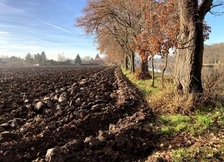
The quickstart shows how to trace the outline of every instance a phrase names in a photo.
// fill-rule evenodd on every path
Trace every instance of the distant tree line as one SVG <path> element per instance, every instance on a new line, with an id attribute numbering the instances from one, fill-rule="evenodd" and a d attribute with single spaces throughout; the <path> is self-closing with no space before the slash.
<path id="1" fill-rule="evenodd" d="M 42 51 L 41 54 L 38 53 L 33 56 L 29 53 L 25 56 L 25 61 L 29 64 L 34 64 L 45 65 L 47 62 L 48 61 L 46 55 L 44 51 Z"/>
<path id="2" fill-rule="evenodd" d="M 207 64 L 220 64 L 224 65 L 224 43 L 218 43 L 220 44 L 206 45 L 205 44 L 204 53 L 204 63 Z"/>
<path id="3" fill-rule="evenodd" d="M 48 59 L 46 54 L 43 50 L 41 53 L 33 54 L 27 53 L 27 54 L 24 59 L 16 56 L 11 56 L 11 57 L 3 55 L 0 56 L 0 67 L 1 65 L 6 66 L 27 66 L 34 65 L 45 66 L 49 66 L 54 65 L 52 66 L 57 66 L 66 65 L 64 66 L 71 65 L 82 65 L 86 64 L 102 65 L 104 62 L 97 53 L 95 59 L 91 58 L 90 56 L 86 56 L 83 58 L 82 59 L 78 53 L 75 58 L 76 59 L 70 59 L 65 57 L 63 53 L 58 55 L 57 61 L 52 59 Z"/>
<path id="4" fill-rule="evenodd" d="M 81 65 L 83 62 L 89 64 L 92 62 L 90 61 L 94 61 L 94 60 L 94 59 L 88 56 L 87 56 L 82 59 L 79 54 L 77 54 L 74 60 L 66 58 L 63 53 L 58 55 L 57 61 L 56 61 L 52 59 L 48 60 L 46 55 L 44 51 L 42 51 L 41 54 L 38 53 L 34 55 L 32 55 L 29 53 L 25 56 L 25 60 L 26 64 L 31 65 L 32 65 L 36 64 L 41 66 L 46 65 L 77 65 Z M 102 63 L 102 61 L 99 55 L 97 54 L 95 58 L 95 62 L 97 60 L 98 60 L 97 64 L 98 63 L 100 59 L 101 62 L 100 63 Z M 96 65 L 96 62 L 95 63 Z"/>
<path id="5" fill-rule="evenodd" d="M 0 67 L 1 65 L 6 66 L 24 66 L 26 64 L 24 59 L 19 57 L 13 56 L 10 57 L 6 56 L 2 56 L 4 55 L 0 56 Z"/>
<path id="6" fill-rule="evenodd" d="M 62 54 L 58 54 L 58 58 L 57 58 L 58 60 L 56 61 L 52 59 L 47 59 L 47 57 L 44 51 L 42 51 L 41 54 L 38 53 L 34 55 L 32 55 L 29 53 L 25 56 L 25 60 L 27 64 L 31 64 L 34 65 L 32 64 L 45 65 L 57 65 L 59 64 L 68 65 L 72 64 L 72 60 L 65 57 L 63 53 Z M 81 62 L 82 62 L 80 57 L 78 53 L 77 55 L 74 62 L 76 64 L 81 64 Z"/>

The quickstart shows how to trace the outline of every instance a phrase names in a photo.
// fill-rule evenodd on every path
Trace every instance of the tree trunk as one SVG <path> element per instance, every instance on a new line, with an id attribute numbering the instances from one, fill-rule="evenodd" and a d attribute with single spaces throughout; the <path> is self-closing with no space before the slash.
<path id="1" fill-rule="evenodd" d="M 134 52 L 132 52 L 130 58 L 130 69 L 132 74 L 136 73 L 135 72 L 135 66 L 134 62 L 135 56 Z"/>
<path id="2" fill-rule="evenodd" d="M 181 0 L 177 2 L 179 2 L 180 12 L 180 37 L 179 44 L 177 49 L 175 73 L 175 83 L 177 87 L 178 90 L 180 90 L 185 93 L 190 93 L 194 92 L 199 93 L 203 92 L 201 77 L 202 64 L 203 60 L 203 49 L 204 45 L 203 32 L 203 27 L 202 20 L 199 20 L 198 16 L 197 16 L 196 12 L 198 9 L 198 1 L 196 0 Z"/>
<path id="3" fill-rule="evenodd" d="M 126 54 L 124 57 L 124 66 L 125 70 L 128 70 L 128 56 Z"/>
<path id="4" fill-rule="evenodd" d="M 165 54 L 165 64 L 162 70 L 162 88 L 164 88 L 165 87 L 164 82 L 165 82 L 165 78 L 164 77 L 165 73 L 168 63 L 168 54 L 169 53 Z"/>
<path id="5" fill-rule="evenodd" d="M 149 74 L 148 67 L 148 59 L 146 58 L 147 59 L 142 59 L 140 63 L 140 67 L 139 72 L 137 75 L 138 79 L 147 80 L 147 79 L 151 79 L 153 77 Z"/>

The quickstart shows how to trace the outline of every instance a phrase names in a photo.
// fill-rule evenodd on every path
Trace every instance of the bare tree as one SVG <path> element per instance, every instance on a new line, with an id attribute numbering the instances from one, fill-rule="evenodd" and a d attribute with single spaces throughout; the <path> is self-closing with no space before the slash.
<path id="1" fill-rule="evenodd" d="M 134 64 L 134 56 L 135 52 L 130 46 L 134 41 L 134 36 L 138 34 L 141 30 L 141 22 L 143 22 L 142 17 L 142 8 L 137 5 L 135 1 L 129 0 L 124 1 L 122 0 L 91 0 L 88 4 L 84 10 L 84 16 L 83 16 L 77 20 L 77 25 L 84 28 L 87 34 L 93 33 L 97 35 L 100 34 L 112 35 L 117 42 L 117 43 L 122 49 L 124 53 L 124 61 L 128 58 L 131 66 L 131 71 L 133 72 L 135 71 Z"/>
<path id="2" fill-rule="evenodd" d="M 66 56 L 65 58 L 64 53 L 59 54 L 61 53 L 59 53 L 57 57 L 57 61 L 62 62 L 66 61 Z"/>

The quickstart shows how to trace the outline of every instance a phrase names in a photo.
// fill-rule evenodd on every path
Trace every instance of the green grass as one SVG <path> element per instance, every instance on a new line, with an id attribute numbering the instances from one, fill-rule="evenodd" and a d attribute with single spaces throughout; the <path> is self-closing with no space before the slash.
<path id="1" fill-rule="evenodd" d="M 123 68 L 122 67 L 122 71 L 125 76 L 132 82 L 132 84 L 136 86 L 143 95 L 145 97 L 151 96 L 152 95 L 158 92 L 159 89 L 161 89 L 161 83 L 160 79 L 158 79 L 160 77 L 159 74 L 155 74 L 155 78 L 157 78 L 155 81 L 155 85 L 154 87 L 150 86 L 152 85 L 152 81 L 151 79 L 149 80 L 140 80 L 136 79 L 134 75 L 129 72 L 131 71 L 126 70 Z"/>
<path id="2" fill-rule="evenodd" d="M 221 147 L 217 149 L 213 149 L 209 146 L 202 146 L 204 147 L 192 148 L 185 148 L 173 149 L 171 152 L 171 156 L 173 161 L 176 162 L 180 162 L 184 161 L 191 162 L 199 162 L 197 161 L 204 162 L 219 162 L 224 161 L 224 155 L 223 157 L 224 149 L 223 147 Z"/>
<path id="3" fill-rule="evenodd" d="M 204 111 L 202 112 L 198 111 L 190 116 L 183 115 L 177 114 L 166 114 L 158 116 L 156 122 L 153 126 L 157 127 L 156 133 L 160 136 L 161 139 L 169 141 L 170 139 L 174 139 L 180 134 L 185 134 L 190 135 L 202 143 L 192 148 L 190 147 L 183 147 L 172 149 L 171 148 L 170 153 L 173 162 L 188 161 L 193 162 L 200 161 L 204 162 L 211 161 L 211 162 L 216 161 L 224 161 L 224 118 L 223 107 L 216 107 L 211 111 L 210 109 L 207 113 Z M 199 140 L 202 138 L 204 140 Z"/>
<path id="4" fill-rule="evenodd" d="M 206 128 L 206 129 L 210 127 L 212 123 L 212 120 L 210 116 L 204 115 L 200 115 L 200 114 L 196 116 L 198 124 L 199 125 L 200 125 Z"/>
<path id="5" fill-rule="evenodd" d="M 187 130 L 191 122 L 192 121 L 190 117 L 181 115 L 160 115 L 157 120 L 157 124 L 160 128 L 159 130 L 158 128 L 157 134 L 164 136 L 168 136 L 169 137 L 179 133 L 182 131 Z"/>
<path id="6" fill-rule="evenodd" d="M 192 155 L 190 154 L 194 153 L 194 150 L 193 149 L 189 149 L 179 148 L 181 149 L 176 149 L 172 150 L 172 158 L 174 162 L 190 161 L 194 162 L 192 161 L 194 161 L 191 157 Z"/>
<path id="7" fill-rule="evenodd" d="M 218 132 L 217 124 L 220 126 L 224 127 L 224 118 L 220 111 L 223 108 L 217 108 L 211 113 L 207 115 L 203 113 L 198 112 L 190 116 L 183 115 L 179 114 L 171 114 L 173 115 L 167 114 L 159 116 L 158 116 L 156 125 L 160 127 L 160 128 L 157 133 L 161 135 L 168 136 L 172 136 L 176 135 L 181 132 L 190 133 L 193 135 L 200 135 L 209 130 L 217 130 Z M 217 121 L 217 123 L 213 122 Z"/>
<path id="8" fill-rule="evenodd" d="M 200 107 L 197 111 L 193 112 L 190 115 L 174 114 L 165 113 L 161 115 L 157 115 L 155 122 L 149 124 L 155 131 L 162 143 L 169 143 L 169 140 L 174 139 L 180 134 L 187 134 L 199 141 L 199 145 L 195 145 L 194 147 L 190 147 L 168 148 L 168 146 L 164 146 L 163 150 L 169 150 L 172 161 L 176 162 L 183 161 L 195 162 L 198 161 L 206 162 L 209 161 L 224 161 L 224 109 L 223 102 L 216 101 L 216 102 L 206 106 Z M 158 98 L 158 96 L 165 94 L 161 90 L 161 84 L 160 77 L 157 73 L 155 84 L 155 87 L 151 87 L 151 80 L 139 80 L 135 79 L 134 75 L 123 69 L 122 70 L 126 76 L 139 90 L 144 96 L 147 100 L 151 98 Z M 192 143 L 193 146 L 196 143 Z M 162 99 L 164 97 L 159 97 Z M 162 149 L 163 148 L 157 148 Z"/>

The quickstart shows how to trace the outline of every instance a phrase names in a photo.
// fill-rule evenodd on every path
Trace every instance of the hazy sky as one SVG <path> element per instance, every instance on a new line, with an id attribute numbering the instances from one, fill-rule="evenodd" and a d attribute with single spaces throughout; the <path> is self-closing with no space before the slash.
<path id="1" fill-rule="evenodd" d="M 27 53 L 35 54 L 44 51 L 49 59 L 57 59 L 58 54 L 64 54 L 64 56 L 73 60 L 79 52 L 82 58 L 88 55 L 94 57 L 98 52 L 95 48 L 93 38 L 85 36 L 81 29 L 74 26 L 76 17 L 81 16 L 81 12 L 86 3 L 87 0 L 0 0 L 0 56 L 4 55 L 25 57 Z M 212 33 L 210 36 L 210 40 L 206 42 L 208 44 L 224 42 L 224 15 L 217 17 L 208 14 L 206 19 L 208 23 L 212 28 Z"/>
<path id="2" fill-rule="evenodd" d="M 14 55 L 24 58 L 27 53 L 35 54 L 44 51 L 49 59 L 50 58 L 57 59 L 58 53 L 63 54 L 67 57 L 74 59 L 78 53 L 83 57 L 90 55 L 94 57 L 97 53 L 93 41 L 90 37 L 85 36 L 81 29 L 74 26 L 76 18 L 80 16 L 83 8 L 86 4 L 86 0 L 0 0 L 0 55 L 6 55 L 10 56 Z"/>

